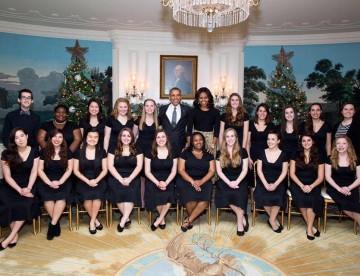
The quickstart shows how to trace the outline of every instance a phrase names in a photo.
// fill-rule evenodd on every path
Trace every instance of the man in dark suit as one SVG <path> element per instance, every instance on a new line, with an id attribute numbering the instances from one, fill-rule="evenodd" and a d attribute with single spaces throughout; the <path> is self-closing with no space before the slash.
<path id="1" fill-rule="evenodd" d="M 160 107 L 159 111 L 158 120 L 159 124 L 162 128 L 168 132 L 173 150 L 174 153 L 179 154 L 187 147 L 189 146 L 189 141 L 187 141 L 186 131 L 189 126 L 190 119 L 190 115 L 191 107 L 181 104 L 181 91 L 178 87 L 174 87 L 169 91 L 170 104 L 166 105 Z"/>
<path id="2" fill-rule="evenodd" d="M 28 134 L 28 144 L 31 146 L 37 146 L 36 138 L 38 130 L 39 130 L 41 121 L 39 116 L 33 112 L 30 108 L 33 101 L 33 95 L 31 90 L 27 89 L 23 89 L 19 91 L 18 97 L 18 101 L 20 105 L 19 109 L 8 113 L 5 118 L 4 126 L 2 136 L 2 141 L 5 147 L 8 147 L 9 138 L 11 130 L 16 127 L 20 127 L 26 130 Z"/>

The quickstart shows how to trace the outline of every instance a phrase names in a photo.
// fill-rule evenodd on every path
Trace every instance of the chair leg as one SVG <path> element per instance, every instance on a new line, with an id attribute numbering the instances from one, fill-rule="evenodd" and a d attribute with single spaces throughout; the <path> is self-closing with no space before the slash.
<path id="1" fill-rule="evenodd" d="M 176 224 L 179 225 L 179 205 L 177 202 L 176 207 Z"/>
<path id="2" fill-rule="evenodd" d="M 73 231 L 72 222 L 72 206 L 70 205 L 68 205 L 69 222 L 69 230 L 72 231 Z"/>
<path id="3" fill-rule="evenodd" d="M 320 229 L 321 225 L 321 219 L 319 216 L 317 219 L 317 229 Z"/>
<path id="4" fill-rule="evenodd" d="M 105 202 L 105 208 L 106 222 L 106 226 L 109 227 L 109 206 L 107 200 Z"/>
<path id="5" fill-rule="evenodd" d="M 76 230 L 79 230 L 79 206 L 80 205 L 76 204 Z"/>
<path id="6" fill-rule="evenodd" d="M 36 218 L 33 218 L 32 222 L 33 228 L 33 234 L 36 235 L 37 235 L 38 231 L 37 233 L 36 226 L 37 226 L 36 222 Z"/>
<path id="7" fill-rule="evenodd" d="M 323 229 L 323 233 L 326 233 L 327 227 L 327 211 L 328 205 L 326 201 L 325 200 L 324 207 L 324 222 Z"/>
<path id="8" fill-rule="evenodd" d="M 216 216 L 215 225 L 217 226 L 218 225 L 219 217 L 220 209 L 218 208 L 216 208 Z"/>
<path id="9" fill-rule="evenodd" d="M 180 215 L 180 223 L 183 224 L 184 218 L 184 208 L 182 205 Z"/>
<path id="10" fill-rule="evenodd" d="M 284 225 L 284 211 L 281 211 L 281 225 Z"/>
<path id="11" fill-rule="evenodd" d="M 148 225 L 150 226 L 152 223 L 152 211 L 150 211 L 152 210 L 148 211 Z"/>
<path id="12" fill-rule="evenodd" d="M 208 213 L 208 224 L 210 227 L 211 223 L 211 206 L 209 202 Z"/>
<path id="13" fill-rule="evenodd" d="M 137 207 L 137 211 L 138 221 L 139 226 L 141 223 L 141 214 L 140 211 L 141 213 L 141 208 L 139 207 Z"/>
<path id="14" fill-rule="evenodd" d="M 288 219 L 287 226 L 287 230 L 290 230 L 291 226 L 291 216 L 292 204 L 291 206 L 292 202 L 292 200 L 289 196 L 288 201 Z"/>
<path id="15" fill-rule="evenodd" d="M 252 218 L 252 227 L 256 226 L 255 225 L 256 214 L 256 210 L 255 201 L 253 201 L 252 206 L 253 211 Z"/>
<path id="16" fill-rule="evenodd" d="M 354 220 L 354 234 L 357 235 L 357 223 L 355 219 Z"/>

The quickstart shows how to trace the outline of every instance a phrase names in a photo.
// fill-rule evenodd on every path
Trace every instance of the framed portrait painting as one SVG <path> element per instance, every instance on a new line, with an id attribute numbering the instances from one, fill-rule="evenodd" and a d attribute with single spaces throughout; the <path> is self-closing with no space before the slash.
<path id="1" fill-rule="evenodd" d="M 167 99 L 169 96 L 169 92 L 171 88 L 176 87 L 181 90 L 183 99 L 194 99 L 197 88 L 197 66 L 198 56 L 190 56 L 168 55 L 160 55 L 160 99 Z"/>

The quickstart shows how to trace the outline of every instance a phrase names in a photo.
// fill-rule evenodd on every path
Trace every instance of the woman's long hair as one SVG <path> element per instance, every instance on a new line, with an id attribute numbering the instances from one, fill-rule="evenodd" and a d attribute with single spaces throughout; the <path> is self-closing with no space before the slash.
<path id="1" fill-rule="evenodd" d="M 115 117 L 116 120 L 119 114 L 117 108 L 120 103 L 126 103 L 128 107 L 128 110 L 126 115 L 128 120 L 130 120 L 132 118 L 131 111 L 131 106 L 128 99 L 124 98 L 118 98 L 115 103 L 114 106 L 113 111 L 112 109 L 111 115 Z"/>
<path id="2" fill-rule="evenodd" d="M 296 157 L 296 167 L 302 169 L 306 167 L 308 165 L 309 169 L 316 170 L 318 166 L 319 162 L 319 156 L 318 151 L 313 133 L 309 132 L 304 132 L 306 133 L 301 134 L 299 140 L 297 152 Z M 308 137 L 312 138 L 313 144 L 310 150 L 309 158 L 309 162 L 307 165 L 305 161 L 305 156 L 304 149 L 302 145 L 302 141 L 303 137 Z"/>
<path id="3" fill-rule="evenodd" d="M 148 101 L 154 102 L 153 103 L 155 107 L 153 115 L 153 119 L 155 124 L 155 128 L 158 128 L 158 118 L 156 102 L 152 99 L 147 99 L 144 101 L 143 108 L 143 109 L 141 117 L 139 124 L 139 129 L 142 130 L 143 130 L 143 125 L 145 122 L 146 117 L 145 106 Z"/>
<path id="4" fill-rule="evenodd" d="M 97 114 L 97 118 L 100 123 L 101 121 L 104 117 L 102 107 L 100 100 L 93 98 L 91 98 L 88 103 L 87 107 L 87 111 L 86 120 L 88 122 L 90 122 L 90 117 L 89 108 L 91 104 L 92 102 L 93 104 L 93 102 L 97 104 L 99 108 L 99 113 Z"/>
<path id="5" fill-rule="evenodd" d="M 341 136 L 336 137 L 334 141 L 333 142 L 330 157 L 331 162 L 334 169 L 338 170 L 339 166 L 339 154 L 336 147 L 336 142 L 340 139 L 344 139 L 347 141 L 348 145 L 347 153 L 348 157 L 349 165 L 352 170 L 356 169 L 357 160 L 357 156 L 353 145 L 351 140 L 348 136 L 344 135 L 339 135 Z"/>
<path id="6" fill-rule="evenodd" d="M 200 104 L 199 100 L 201 92 L 202 93 L 206 93 L 207 97 L 208 97 L 208 101 L 207 108 L 212 109 L 210 108 L 214 108 L 214 99 L 212 94 L 210 90 L 206 87 L 202 87 L 198 89 L 195 94 L 195 99 L 193 103 L 193 105 L 194 107 L 199 109 L 200 108 Z"/>
<path id="7" fill-rule="evenodd" d="M 293 134 L 298 135 L 298 116 L 296 110 L 294 106 L 288 105 L 290 106 L 286 106 L 282 111 L 281 124 L 280 133 L 283 138 L 286 133 L 286 125 L 287 121 L 285 117 L 285 110 L 289 108 L 293 108 L 292 109 L 294 113 L 293 126 Z"/>
<path id="8" fill-rule="evenodd" d="M 265 124 L 268 125 L 271 121 L 271 116 L 269 107 L 265 103 L 261 103 L 257 106 L 254 119 L 254 121 L 257 125 L 258 123 L 258 114 L 257 114 L 260 108 L 262 107 L 266 110 L 267 114 L 267 115 L 265 119 Z"/>
<path id="9" fill-rule="evenodd" d="M 15 127 L 17 128 L 12 129 L 10 133 L 8 146 L 7 149 L 7 159 L 6 163 L 10 166 L 8 167 L 15 167 L 22 163 L 24 161 L 19 154 L 17 144 L 16 146 L 15 140 L 16 132 L 19 131 L 23 132 L 25 135 L 29 135 L 28 134 L 25 129 L 19 127 Z"/>
<path id="10" fill-rule="evenodd" d="M 52 142 L 52 138 L 56 136 L 57 134 L 61 134 L 63 137 L 63 141 L 60 146 L 59 157 L 60 155 L 60 163 L 63 169 L 66 169 L 68 165 L 67 163 L 68 161 L 67 150 L 68 150 L 64 135 L 64 133 L 62 129 L 53 129 L 50 133 L 49 138 L 46 144 L 44 151 L 44 166 L 47 167 L 51 159 L 52 160 L 55 156 L 55 148 Z"/>
<path id="11" fill-rule="evenodd" d="M 130 128 L 126 127 L 120 131 L 117 141 L 117 146 L 115 150 L 115 157 L 116 159 L 122 156 L 123 152 L 123 144 L 121 140 L 121 135 L 122 137 L 123 132 L 128 131 L 131 137 L 131 141 L 129 146 L 130 156 L 136 156 L 137 153 L 135 143 L 135 138 L 133 133 Z"/>
<path id="12" fill-rule="evenodd" d="M 227 128 L 229 129 L 226 129 L 223 136 L 223 140 L 220 149 L 220 157 L 219 159 L 221 168 L 225 168 L 230 166 L 234 168 L 238 167 L 242 164 L 241 149 L 238 140 L 238 136 L 236 131 L 232 128 Z M 235 143 L 233 147 L 231 155 L 230 154 L 227 147 L 226 138 L 226 134 L 232 130 L 235 136 Z"/>
<path id="13" fill-rule="evenodd" d="M 153 158 L 157 157 L 158 153 L 157 149 L 158 147 L 156 140 L 156 138 L 159 133 L 163 133 L 166 135 L 167 141 L 165 145 L 168 151 L 168 157 L 171 158 L 172 156 L 172 151 L 171 144 L 169 140 L 169 136 L 167 132 L 163 129 L 158 128 L 155 130 L 153 142 L 152 143 L 151 154 Z"/>
<path id="14" fill-rule="evenodd" d="M 309 133 L 314 133 L 313 126 L 313 122 L 312 117 L 310 113 L 312 107 L 315 106 L 319 106 L 321 111 L 323 111 L 323 109 L 320 103 L 315 103 L 311 104 L 308 110 L 308 113 L 306 118 L 305 127 L 305 131 Z M 323 116 L 321 113 L 320 118 L 322 120 L 323 120 Z"/>
<path id="15" fill-rule="evenodd" d="M 246 111 L 243 106 L 242 100 L 240 95 L 237 93 L 232 93 L 229 98 L 228 102 L 226 106 L 225 113 L 225 121 L 233 125 L 239 126 L 239 127 L 243 125 L 244 123 L 244 114 Z M 231 100 L 233 97 L 237 97 L 239 100 L 239 105 L 237 109 L 236 115 L 237 116 L 233 117 L 231 104 Z"/>
<path id="16" fill-rule="evenodd" d="M 100 140 L 100 135 L 99 130 L 95 127 L 91 127 L 93 128 L 88 129 L 85 134 L 84 136 L 82 145 L 80 150 L 79 159 L 79 167 L 81 172 L 84 172 L 86 156 L 86 152 L 88 144 L 87 144 L 86 140 L 89 133 L 97 133 Z M 101 172 L 100 168 L 102 168 L 102 159 L 101 150 L 99 142 L 98 142 L 95 147 L 95 160 L 94 158 L 95 164 L 95 175 L 97 175 Z"/>

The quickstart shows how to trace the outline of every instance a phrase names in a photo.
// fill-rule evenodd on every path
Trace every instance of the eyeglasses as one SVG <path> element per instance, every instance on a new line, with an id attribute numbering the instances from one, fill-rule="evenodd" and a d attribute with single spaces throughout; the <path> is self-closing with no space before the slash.
<path id="1" fill-rule="evenodd" d="M 33 98 L 30 96 L 21 96 L 21 99 L 26 100 L 30 100 Z"/>

